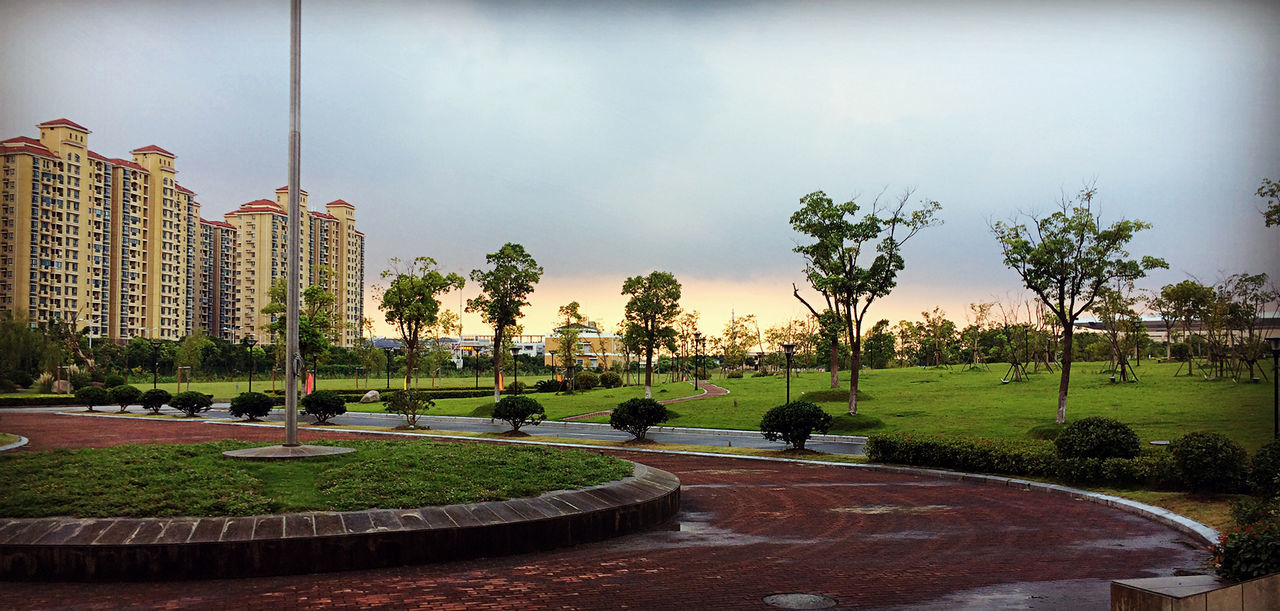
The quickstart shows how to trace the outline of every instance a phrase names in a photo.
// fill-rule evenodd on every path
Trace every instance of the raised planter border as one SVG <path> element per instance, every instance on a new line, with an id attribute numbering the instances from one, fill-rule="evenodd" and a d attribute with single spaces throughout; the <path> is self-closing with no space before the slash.
<path id="1" fill-rule="evenodd" d="M 297 574 L 387 567 L 540 551 L 610 538 L 660 525 L 679 511 L 680 481 L 674 474 L 634 462 L 632 477 L 582 489 L 547 492 L 538 497 L 413 509 L 317 512 L 239 517 L 112 518 L 0 518 L 0 579 L 38 581 L 198 579 Z"/>

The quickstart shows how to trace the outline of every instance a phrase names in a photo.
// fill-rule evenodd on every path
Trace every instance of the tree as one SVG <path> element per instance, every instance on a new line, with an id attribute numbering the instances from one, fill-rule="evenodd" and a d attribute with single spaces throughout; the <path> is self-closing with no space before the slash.
<path id="1" fill-rule="evenodd" d="M 321 283 L 309 286 L 302 292 L 298 323 L 298 351 L 303 360 L 304 369 L 314 372 L 318 364 L 318 359 L 336 340 L 342 329 L 340 318 L 335 315 L 336 297 L 325 288 L 327 271 L 321 270 Z M 275 316 L 266 328 L 277 340 L 277 344 L 284 345 L 287 328 L 287 278 L 281 277 L 275 280 L 269 290 L 270 303 L 261 309 L 261 313 Z M 276 353 L 283 356 L 283 350 Z"/>
<path id="2" fill-rule="evenodd" d="M 142 394 L 142 390 L 130 385 L 119 385 L 109 389 L 110 400 L 120 406 L 119 413 L 124 413 L 129 405 L 137 402 Z"/>
<path id="3" fill-rule="evenodd" d="M 1264 199 L 1267 204 L 1267 208 L 1263 213 L 1265 221 L 1265 225 L 1268 227 L 1280 225 L 1280 183 L 1264 178 L 1261 185 L 1256 192 L 1258 196 Z"/>
<path id="4" fill-rule="evenodd" d="M 1074 198 L 1060 200 L 1057 210 L 1047 216 L 1027 215 L 1032 225 L 997 222 L 990 228 L 1001 246 L 1004 264 L 1018 274 L 1024 283 L 1062 324 L 1063 351 L 1056 423 L 1065 423 L 1074 327 L 1078 317 L 1093 306 L 1101 289 L 1113 280 L 1130 281 L 1145 276 L 1147 270 L 1168 266 L 1164 260 L 1148 256 L 1130 260 L 1126 246 L 1137 232 L 1150 228 L 1150 224 L 1137 220 L 1120 220 L 1107 227 L 1102 227 L 1100 215 L 1092 208 L 1097 189 L 1088 186 Z"/>
<path id="5" fill-rule="evenodd" d="M 815 430 L 826 434 L 834 419 L 816 405 L 807 401 L 797 401 L 791 403 L 775 407 L 766 412 L 761 421 L 760 428 L 763 436 L 770 441 L 782 441 L 799 451 L 803 451 L 807 441 Z"/>
<path id="6" fill-rule="evenodd" d="M 1161 316 L 1176 321 L 1181 329 L 1181 339 L 1185 342 L 1190 341 L 1191 327 L 1195 321 L 1202 320 L 1215 297 L 1214 290 L 1193 280 L 1185 280 L 1175 284 L 1165 285 L 1160 292 L 1160 301 L 1157 305 L 1162 307 Z M 1193 375 L 1190 366 L 1187 375 Z M 1171 334 L 1168 341 L 1172 344 L 1173 338 Z"/>
<path id="7" fill-rule="evenodd" d="M 624 282 L 621 293 L 630 297 L 625 307 L 625 316 L 628 327 L 628 335 L 635 337 L 645 355 L 645 399 L 652 399 L 652 367 L 654 351 L 663 346 L 674 351 L 676 333 L 672 325 L 680 311 L 681 285 L 672 273 L 655 271 L 646 276 L 630 277 Z"/>
<path id="8" fill-rule="evenodd" d="M 558 326 L 553 337 L 557 337 L 558 357 L 568 371 L 568 365 L 576 361 L 578 346 L 580 341 L 584 318 L 580 311 L 580 305 L 576 300 L 558 308 Z M 566 374 L 567 392 L 572 395 L 574 389 L 574 379 Z"/>
<path id="9" fill-rule="evenodd" d="M 492 268 L 488 270 L 472 270 L 470 279 L 480 285 L 481 295 L 467 301 L 466 311 L 480 313 L 482 320 L 495 329 L 494 347 L 503 345 L 504 331 L 515 324 L 520 317 L 522 308 L 528 305 L 527 298 L 544 271 L 520 244 L 506 243 L 497 252 L 486 255 L 486 261 Z M 501 375 L 502 353 L 496 349 L 493 354 L 494 378 L 494 402 L 500 401 L 501 393 Z"/>
<path id="10" fill-rule="evenodd" d="M 514 435 L 519 433 L 519 429 L 526 424 L 536 426 L 545 420 L 545 411 L 543 406 L 536 400 L 526 395 L 511 395 L 502 398 L 493 408 L 493 418 L 504 421 L 512 427 L 508 434 Z"/>
<path id="11" fill-rule="evenodd" d="M 895 352 L 894 346 L 895 342 L 893 334 L 889 330 L 889 323 L 888 319 L 883 319 L 874 324 L 864 339 L 864 344 L 868 352 L 871 369 L 882 369 L 887 368 L 890 361 L 894 358 Z"/>
<path id="12" fill-rule="evenodd" d="M 390 279 L 388 286 L 382 292 L 379 308 L 384 312 L 385 321 L 395 329 L 403 346 L 406 358 L 405 389 L 409 384 L 424 336 L 439 322 L 440 303 L 438 296 L 463 287 L 466 281 L 456 273 L 442 274 L 436 268 L 436 261 L 429 257 L 418 257 L 405 264 L 398 258 L 390 259 L 391 269 L 382 271 L 381 278 Z"/>
<path id="13" fill-rule="evenodd" d="M 610 424 L 611 428 L 632 434 L 637 441 L 643 442 L 646 438 L 648 429 L 652 427 L 667 421 L 671 415 L 664 405 L 653 399 L 648 397 L 630 399 L 618 405 L 612 412 L 610 416 Z"/>
<path id="14" fill-rule="evenodd" d="M 251 422 L 256 422 L 270 414 L 273 407 L 273 400 L 265 394 L 257 392 L 244 392 L 231 399 L 229 410 L 230 415 L 239 418 L 246 418 Z"/>
<path id="15" fill-rule="evenodd" d="M 800 199 L 801 208 L 789 218 L 793 229 L 813 239 L 813 243 L 797 245 L 794 250 L 805 257 L 807 264 L 806 275 L 813 286 L 831 297 L 843 319 L 844 332 L 849 339 L 851 360 L 848 410 L 850 414 L 857 414 L 857 392 L 860 365 L 862 325 L 869 307 L 878 298 L 889 294 L 896 285 L 898 272 L 905 268 L 901 247 L 924 228 L 942 223 L 937 214 L 941 207 L 936 201 L 925 200 L 917 210 L 905 211 L 913 192 L 909 190 L 900 195 L 895 204 L 883 205 L 879 195 L 874 199 L 869 210 L 859 217 L 862 208 L 853 200 L 837 205 L 822 191 L 813 192 Z"/>
<path id="16" fill-rule="evenodd" d="M 196 391 L 185 391 L 175 395 L 170 399 L 169 403 L 172 407 L 181 411 L 188 417 L 196 417 L 198 413 L 209 410 L 212 404 L 212 396 Z"/>
<path id="17" fill-rule="evenodd" d="M 204 361 L 206 352 L 215 345 L 207 336 L 202 329 L 198 328 L 179 342 L 175 356 L 175 365 L 189 367 L 192 376 L 199 372 Z"/>
<path id="18" fill-rule="evenodd" d="M 386 402 L 385 411 L 399 414 L 405 417 L 406 423 L 399 428 L 411 429 L 426 428 L 430 427 L 418 425 L 418 418 L 436 404 L 426 392 L 411 388 L 407 388 L 403 390 L 393 392 Z"/>

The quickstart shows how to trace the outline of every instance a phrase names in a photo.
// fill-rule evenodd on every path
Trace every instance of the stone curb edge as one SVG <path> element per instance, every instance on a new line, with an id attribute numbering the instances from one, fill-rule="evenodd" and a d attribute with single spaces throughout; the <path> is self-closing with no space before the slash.
<path id="1" fill-rule="evenodd" d="M 26 445 L 30 442 L 26 437 L 18 436 L 18 440 L 15 442 L 0 447 L 0 452 L 3 452 L 21 447 Z"/>

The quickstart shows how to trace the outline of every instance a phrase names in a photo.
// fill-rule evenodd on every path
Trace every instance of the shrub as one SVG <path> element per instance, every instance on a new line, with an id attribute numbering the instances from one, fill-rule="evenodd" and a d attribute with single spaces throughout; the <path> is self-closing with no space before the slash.
<path id="1" fill-rule="evenodd" d="M 1133 458 L 1139 454 L 1141 447 L 1139 438 L 1129 426 L 1111 418 L 1096 416 L 1075 421 L 1066 426 L 1054 441 L 1059 455 L 1064 458 L 1090 458 L 1097 459 L 1120 458 Z"/>
<path id="2" fill-rule="evenodd" d="M 114 388 L 125 384 L 125 381 L 123 377 L 117 374 L 112 374 L 104 377 L 103 382 L 103 386 L 109 388 Z"/>
<path id="3" fill-rule="evenodd" d="M 1043 476 L 1052 474 L 1057 466 L 1052 444 L 1044 442 L 1020 442 L 998 439 L 976 439 L 938 435 L 926 436 L 904 433 L 877 433 L 869 436 L 866 448 L 868 457 L 874 462 L 880 462 L 988 473 Z"/>
<path id="4" fill-rule="evenodd" d="M 540 393 L 553 392 L 551 393 L 562 392 L 566 387 L 563 381 L 555 379 L 544 379 L 536 382 L 534 386 L 534 391 Z"/>
<path id="5" fill-rule="evenodd" d="M 1184 342 L 1175 342 L 1170 348 L 1170 355 L 1173 360 L 1180 361 L 1186 361 L 1190 355 L 1190 345 Z"/>
<path id="6" fill-rule="evenodd" d="M 1220 536 L 1219 541 L 1212 549 L 1212 565 L 1216 573 L 1223 578 L 1240 581 L 1263 576 L 1280 571 L 1280 519 L 1272 519 L 1236 527 L 1231 531 Z"/>
<path id="7" fill-rule="evenodd" d="M 824 433 L 828 431 L 832 423 L 832 417 L 816 405 L 804 400 L 771 408 L 763 417 L 760 424 L 760 429 L 764 437 L 770 441 L 782 441 L 798 450 L 803 450 L 807 441 L 815 430 Z"/>
<path id="8" fill-rule="evenodd" d="M 610 426 L 615 429 L 630 433 L 638 440 L 644 441 L 648 428 L 667 421 L 671 416 L 665 406 L 653 399 L 647 398 L 634 398 L 621 403 L 613 411 L 610 417 Z"/>
<path id="9" fill-rule="evenodd" d="M 119 406 L 119 413 L 126 413 L 127 406 L 138 402 L 142 394 L 142 390 L 130 385 L 119 384 L 110 388 L 109 393 L 111 402 Z"/>
<path id="10" fill-rule="evenodd" d="M 1236 524 L 1242 525 L 1265 521 L 1273 521 L 1280 520 L 1280 498 L 1274 498 L 1266 499 L 1258 497 L 1245 497 L 1240 501 L 1234 504 L 1231 509 L 1232 517 Z"/>
<path id="11" fill-rule="evenodd" d="M 43 372 L 35 382 L 40 393 L 47 394 L 51 392 L 56 378 L 50 372 Z"/>
<path id="12" fill-rule="evenodd" d="M 1183 484 L 1193 492 L 1233 492 L 1242 488 L 1246 475 L 1247 452 L 1228 437 L 1218 433 L 1192 432 L 1177 438 L 1170 446 L 1177 472 Z"/>
<path id="13" fill-rule="evenodd" d="M 598 375 L 590 371 L 584 371 L 577 373 L 574 377 L 574 384 L 573 386 L 575 391 L 579 390 L 584 391 L 590 390 L 599 385 L 599 379 Z"/>
<path id="14" fill-rule="evenodd" d="M 73 390 L 83 388 L 91 385 L 93 381 L 90 375 L 80 372 L 70 373 L 68 377 L 70 384 Z"/>
<path id="15" fill-rule="evenodd" d="M 773 375 L 772 372 L 761 370 L 753 373 L 751 377 L 755 378 L 762 377 L 769 377 Z"/>
<path id="16" fill-rule="evenodd" d="M 385 411 L 402 415 L 406 420 L 405 427 L 413 429 L 419 428 L 417 423 L 419 416 L 424 415 L 426 411 L 436 404 L 425 392 L 415 389 L 407 389 L 392 393 L 386 402 Z"/>
<path id="17" fill-rule="evenodd" d="M 744 377 L 741 370 L 730 371 L 727 375 L 726 373 L 726 378 L 735 379 L 740 379 Z"/>
<path id="18" fill-rule="evenodd" d="M 1266 499 L 1275 499 L 1280 497 L 1280 441 L 1273 440 L 1261 447 L 1253 457 L 1249 468 L 1248 482 L 1253 494 Z"/>
<path id="19" fill-rule="evenodd" d="M 8 378 L 0 377 L 0 392 L 7 393 L 12 393 L 18 390 L 18 385 Z"/>
<path id="20" fill-rule="evenodd" d="M 229 414 L 237 418 L 246 418 L 250 421 L 256 421 L 270 414 L 274 403 L 273 399 L 262 393 L 256 392 L 243 392 L 230 400 Z"/>
<path id="21" fill-rule="evenodd" d="M 6 377 L 15 383 L 19 388 L 30 388 L 34 381 L 31 375 L 27 372 L 23 370 L 13 370 Z"/>
<path id="22" fill-rule="evenodd" d="M 622 379 L 620 375 L 615 372 L 609 371 L 600 375 L 600 385 L 604 388 L 608 389 L 617 388 L 622 385 Z"/>
<path id="23" fill-rule="evenodd" d="M 172 396 L 169 392 L 163 389 L 153 388 L 142 393 L 138 400 L 140 405 L 154 414 L 159 414 L 162 407 L 171 400 Z"/>
<path id="24" fill-rule="evenodd" d="M 510 393 L 517 394 L 525 392 L 527 385 L 525 382 L 514 381 L 505 386 L 504 392 Z"/>
<path id="25" fill-rule="evenodd" d="M 491 417 L 511 424 L 512 432 L 518 432 L 521 426 L 528 424 L 536 426 L 545 420 L 545 411 L 542 405 L 531 397 L 519 395 L 510 395 L 501 398 L 494 406 Z"/>
<path id="26" fill-rule="evenodd" d="M 111 399 L 108 391 L 100 387 L 90 385 L 77 389 L 74 395 L 78 403 L 86 405 L 90 412 L 95 411 L 93 408 L 98 405 L 108 405 Z"/>
<path id="27" fill-rule="evenodd" d="M 316 424 L 327 424 L 330 418 L 346 413 L 345 400 L 338 394 L 332 391 L 319 390 L 305 396 L 301 400 L 305 413 L 316 418 Z"/>
<path id="28" fill-rule="evenodd" d="M 212 395 L 208 395 L 197 391 L 185 391 L 173 396 L 169 402 L 171 406 L 185 413 L 187 417 L 195 417 L 199 413 L 208 410 L 212 404 Z"/>

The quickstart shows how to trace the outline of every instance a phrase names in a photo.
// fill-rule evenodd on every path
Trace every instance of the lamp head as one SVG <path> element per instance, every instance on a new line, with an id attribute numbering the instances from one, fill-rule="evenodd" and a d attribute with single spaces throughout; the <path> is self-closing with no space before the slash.
<path id="1" fill-rule="evenodd" d="M 1280 336 L 1272 336 L 1267 338 L 1268 344 L 1269 342 L 1271 352 L 1274 354 L 1280 353 Z"/>
<path id="2" fill-rule="evenodd" d="M 244 343 L 250 348 L 257 344 L 255 336 L 250 335 L 244 339 Z"/>
<path id="3" fill-rule="evenodd" d="M 787 356 L 792 356 L 795 350 L 796 344 L 792 343 L 785 343 L 781 345 L 784 351 Z"/>
<path id="4" fill-rule="evenodd" d="M 511 347 L 510 352 L 513 357 L 517 357 L 521 349 L 518 347 Z"/>

